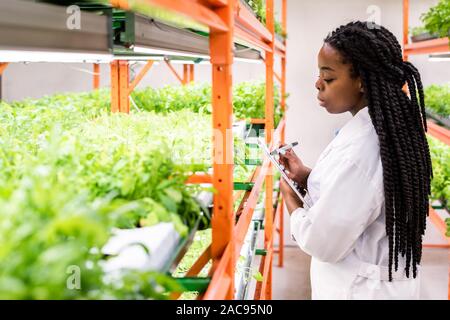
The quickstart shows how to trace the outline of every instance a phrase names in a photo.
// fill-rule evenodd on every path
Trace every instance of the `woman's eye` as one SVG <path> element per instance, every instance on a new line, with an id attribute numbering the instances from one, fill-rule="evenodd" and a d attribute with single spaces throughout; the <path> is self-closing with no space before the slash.
<path id="1" fill-rule="evenodd" d="M 326 83 L 330 83 L 335 80 L 333 79 L 324 79 L 324 80 Z"/>

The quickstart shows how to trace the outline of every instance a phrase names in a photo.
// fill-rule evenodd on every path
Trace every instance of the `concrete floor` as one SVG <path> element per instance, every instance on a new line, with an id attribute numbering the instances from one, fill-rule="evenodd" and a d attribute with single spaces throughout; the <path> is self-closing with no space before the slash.
<path id="1" fill-rule="evenodd" d="M 307 300 L 311 299 L 311 290 L 309 273 L 310 265 L 310 257 L 297 247 L 289 246 L 284 249 L 284 264 L 283 268 L 278 267 L 278 257 L 274 256 L 273 275 L 273 299 L 280 300 Z M 421 299 L 443 300 L 447 300 L 448 296 L 449 258 L 449 250 L 440 248 L 424 248 L 423 251 L 421 267 L 422 272 L 421 279 Z M 427 233 L 424 239 L 424 243 L 445 243 L 431 224 L 427 228 Z"/>

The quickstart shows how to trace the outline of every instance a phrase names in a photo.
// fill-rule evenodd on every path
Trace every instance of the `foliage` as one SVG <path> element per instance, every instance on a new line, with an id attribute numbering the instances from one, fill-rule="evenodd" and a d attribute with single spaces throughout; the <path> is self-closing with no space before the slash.
<path id="1" fill-rule="evenodd" d="M 435 199 L 442 200 L 444 204 L 449 202 L 450 196 L 450 147 L 446 145 L 438 140 L 432 137 L 428 137 L 428 141 L 429 143 L 433 169 L 433 178 L 431 186 L 432 198 Z"/>
<path id="2" fill-rule="evenodd" d="M 264 24 L 266 24 L 266 1 L 264 0 L 245 0 L 245 1 L 250 7 L 254 12 L 259 20 Z M 275 21 L 275 33 L 285 38 L 287 37 L 287 34 L 283 31 L 283 27 L 279 21 Z"/>
<path id="3" fill-rule="evenodd" d="M 148 88 L 137 90 L 131 95 L 140 110 L 153 111 L 160 113 L 168 113 L 168 112 L 188 109 L 200 114 L 210 114 L 212 110 L 211 103 L 211 97 L 212 93 L 210 84 L 199 84 L 193 83 L 186 86 L 166 86 L 160 89 Z M 235 86 L 233 90 L 233 111 L 236 119 L 264 118 L 265 112 L 265 82 L 261 81 L 250 81 L 240 83 Z M 280 103 L 280 95 L 278 86 L 274 86 L 274 120 L 277 125 L 282 117 Z"/>
<path id="4" fill-rule="evenodd" d="M 449 35 L 450 31 L 450 0 L 440 0 L 436 6 L 430 8 L 429 11 L 422 15 L 421 19 L 424 24 L 425 29 L 429 31 L 432 34 L 437 34 L 441 37 L 445 37 Z"/>
<path id="5" fill-rule="evenodd" d="M 450 0 L 440 0 L 436 5 L 432 7 L 426 12 L 421 15 L 421 19 L 423 26 L 416 27 L 410 29 L 410 35 L 417 36 L 421 34 L 428 33 L 432 35 L 439 37 L 447 37 L 450 33 Z"/>
<path id="6" fill-rule="evenodd" d="M 156 272 L 126 271 L 119 281 L 107 282 L 102 269 L 103 257 L 100 250 L 109 238 L 113 227 L 130 228 L 152 225 L 161 222 L 172 222 L 182 236 L 201 218 L 199 207 L 192 196 L 199 188 L 185 185 L 185 180 L 192 172 L 207 171 L 211 163 L 211 141 L 210 88 L 206 85 L 194 85 L 186 87 L 168 87 L 158 90 L 146 89 L 134 95 L 143 111 L 126 115 L 109 113 L 109 90 L 78 94 L 60 94 L 36 100 L 28 100 L 7 104 L 0 101 L 0 242 L 0 299 L 116 299 L 167 298 L 166 292 L 177 288 L 177 284 L 167 277 Z M 236 87 L 236 113 L 243 117 L 260 117 L 265 105 L 263 83 L 253 83 Z M 251 172 L 244 164 L 245 142 L 235 137 L 236 155 L 235 178 L 245 180 Z M 72 268 L 81 272 L 79 287 L 72 288 L 69 281 Z"/>
<path id="7" fill-rule="evenodd" d="M 437 114 L 443 117 L 450 117 L 450 83 L 440 85 L 432 85 L 424 89 L 426 106 L 428 108 Z"/>
<path id="8" fill-rule="evenodd" d="M 26 101 L 9 105 L 3 102 L 0 111 L 0 176 L 2 180 L 0 187 L 0 258 L 0 297 L 6 299 L 65 299 L 106 298 L 160 298 L 176 284 L 158 273 L 126 272 L 120 284 L 104 283 L 101 266 L 102 256 L 99 251 L 109 237 L 112 227 L 134 228 L 140 225 L 150 225 L 163 221 L 172 221 L 182 236 L 198 220 L 200 209 L 192 197 L 193 190 L 183 183 L 191 170 L 206 170 L 205 164 L 191 161 L 189 143 L 201 148 L 205 145 L 191 140 L 194 132 L 200 129 L 200 138 L 204 126 L 210 127 L 210 117 L 186 111 L 165 116 L 152 113 L 125 115 L 109 115 L 99 99 L 96 104 L 92 95 L 50 96 L 38 101 Z M 80 270 L 80 289 L 74 289 L 67 285 L 68 271 L 72 266 Z M 170 130 L 164 141 L 158 137 Z M 173 155 L 184 153 L 185 157 L 178 159 Z M 93 95 L 98 98 L 102 96 L 101 92 Z"/>

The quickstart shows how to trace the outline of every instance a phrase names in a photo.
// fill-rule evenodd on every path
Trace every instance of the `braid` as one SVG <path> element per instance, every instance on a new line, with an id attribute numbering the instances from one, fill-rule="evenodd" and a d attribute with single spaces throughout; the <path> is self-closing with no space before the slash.
<path id="1" fill-rule="evenodd" d="M 363 85 L 368 103 L 369 113 L 380 143 L 380 155 L 383 168 L 383 182 L 385 199 L 386 231 L 389 247 L 389 279 L 392 280 L 392 268 L 398 271 L 399 255 L 406 258 L 405 272 L 409 278 L 412 268 L 412 277 L 417 277 L 417 265 L 421 263 L 422 249 L 422 237 L 425 231 L 429 205 L 430 183 L 432 176 L 432 168 L 428 144 L 425 133 L 427 129 L 423 88 L 420 75 L 416 67 L 410 63 L 403 61 L 401 47 L 394 35 L 383 26 L 375 26 L 371 28 L 365 23 L 358 21 L 340 27 L 334 31 L 324 41 L 340 52 L 344 59 L 344 63 L 351 63 L 352 75 L 360 77 Z M 402 90 L 406 84 L 409 91 L 409 96 Z"/>

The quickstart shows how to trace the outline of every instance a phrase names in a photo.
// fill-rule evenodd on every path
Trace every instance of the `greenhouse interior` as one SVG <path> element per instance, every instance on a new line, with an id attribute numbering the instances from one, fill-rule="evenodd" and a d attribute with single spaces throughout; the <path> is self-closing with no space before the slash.
<path id="1" fill-rule="evenodd" d="M 0 0 L 0 300 L 450 300 L 450 42 L 450 0 L 68 0 Z"/>

